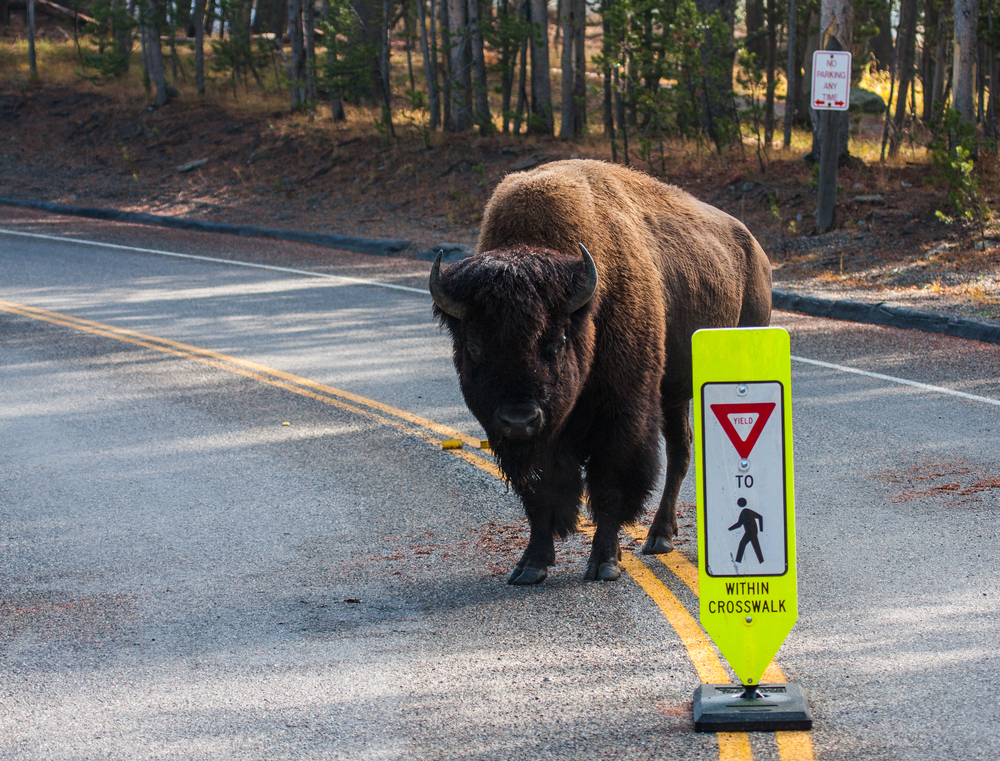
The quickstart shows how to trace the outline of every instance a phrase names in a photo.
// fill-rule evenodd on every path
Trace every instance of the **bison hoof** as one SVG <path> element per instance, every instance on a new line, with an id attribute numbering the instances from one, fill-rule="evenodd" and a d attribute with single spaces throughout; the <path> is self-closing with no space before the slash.
<path id="1" fill-rule="evenodd" d="M 547 576 L 547 568 L 543 567 L 540 568 L 516 566 L 512 571 L 507 578 L 507 583 L 511 585 L 528 585 L 537 584 L 543 581 Z"/>
<path id="2" fill-rule="evenodd" d="M 655 536 L 649 533 L 642 548 L 642 554 L 647 555 L 665 554 L 673 551 L 674 547 L 670 537 L 662 536 Z"/>
<path id="3" fill-rule="evenodd" d="M 613 561 L 609 561 L 598 565 L 592 562 L 587 565 L 584 576 L 585 580 L 613 581 L 620 578 L 621 572 L 617 562 Z"/>

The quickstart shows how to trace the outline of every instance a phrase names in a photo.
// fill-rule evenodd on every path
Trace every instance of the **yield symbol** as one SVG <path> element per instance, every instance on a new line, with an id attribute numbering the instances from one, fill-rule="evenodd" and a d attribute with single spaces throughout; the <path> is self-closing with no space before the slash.
<path id="1" fill-rule="evenodd" d="M 759 437 L 776 405 L 773 401 L 761 403 L 714 404 L 710 407 L 741 458 L 748 458 Z"/>

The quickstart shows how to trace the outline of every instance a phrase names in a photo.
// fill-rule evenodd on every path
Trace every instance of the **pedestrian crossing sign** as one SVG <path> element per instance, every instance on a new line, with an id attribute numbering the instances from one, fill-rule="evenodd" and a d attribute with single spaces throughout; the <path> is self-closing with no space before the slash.
<path id="1" fill-rule="evenodd" d="M 694 419 L 701 623 L 745 686 L 757 684 L 797 619 L 791 401 L 790 346 L 788 333 L 776 327 L 699 330 L 692 338 L 694 385 Z"/>

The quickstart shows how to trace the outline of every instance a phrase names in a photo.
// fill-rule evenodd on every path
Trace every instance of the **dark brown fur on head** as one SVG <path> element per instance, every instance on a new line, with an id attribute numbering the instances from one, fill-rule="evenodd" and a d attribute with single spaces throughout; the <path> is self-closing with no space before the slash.
<path id="1" fill-rule="evenodd" d="M 582 288 L 585 277 L 581 259 L 547 249 L 512 246 L 481 254 L 450 267 L 441 280 L 449 296 L 466 307 L 462 321 L 435 307 L 435 314 L 453 336 L 454 362 L 468 406 L 485 429 L 502 471 L 519 494 L 540 479 L 546 443 L 556 434 L 574 405 L 594 351 L 590 304 L 569 314 L 566 303 Z M 537 405 L 541 420 L 539 433 L 526 440 L 511 440 L 498 429 L 496 414 L 505 405 Z"/>

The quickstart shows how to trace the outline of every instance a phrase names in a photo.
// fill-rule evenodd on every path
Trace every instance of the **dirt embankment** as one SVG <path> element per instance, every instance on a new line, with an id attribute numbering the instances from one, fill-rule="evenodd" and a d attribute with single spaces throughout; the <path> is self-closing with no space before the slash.
<path id="1" fill-rule="evenodd" d="M 278 111 L 264 113 L 185 96 L 156 111 L 143 107 L 141 101 L 85 84 L 22 89 L 9 83 L 0 85 L 0 196 L 189 216 L 205 220 L 411 240 L 416 252 L 444 242 L 473 247 L 482 210 L 493 188 L 508 173 L 562 158 L 610 158 L 609 146 L 595 136 L 574 144 L 553 139 L 426 134 L 416 126 L 398 125 L 398 140 L 388 140 L 370 125 L 338 125 Z M 753 145 L 721 159 L 677 143 L 633 166 L 672 182 L 743 220 L 771 255 L 777 287 L 820 295 L 916 307 L 1000 324 L 1000 249 L 975 250 L 972 237 L 939 221 L 934 212 L 947 208 L 946 194 L 928 164 L 866 165 L 859 161 L 839 172 L 838 230 L 814 236 L 815 192 L 811 185 L 812 167 L 796 156 L 776 154 L 761 174 Z M 984 183 L 984 196 L 994 191 Z"/>

